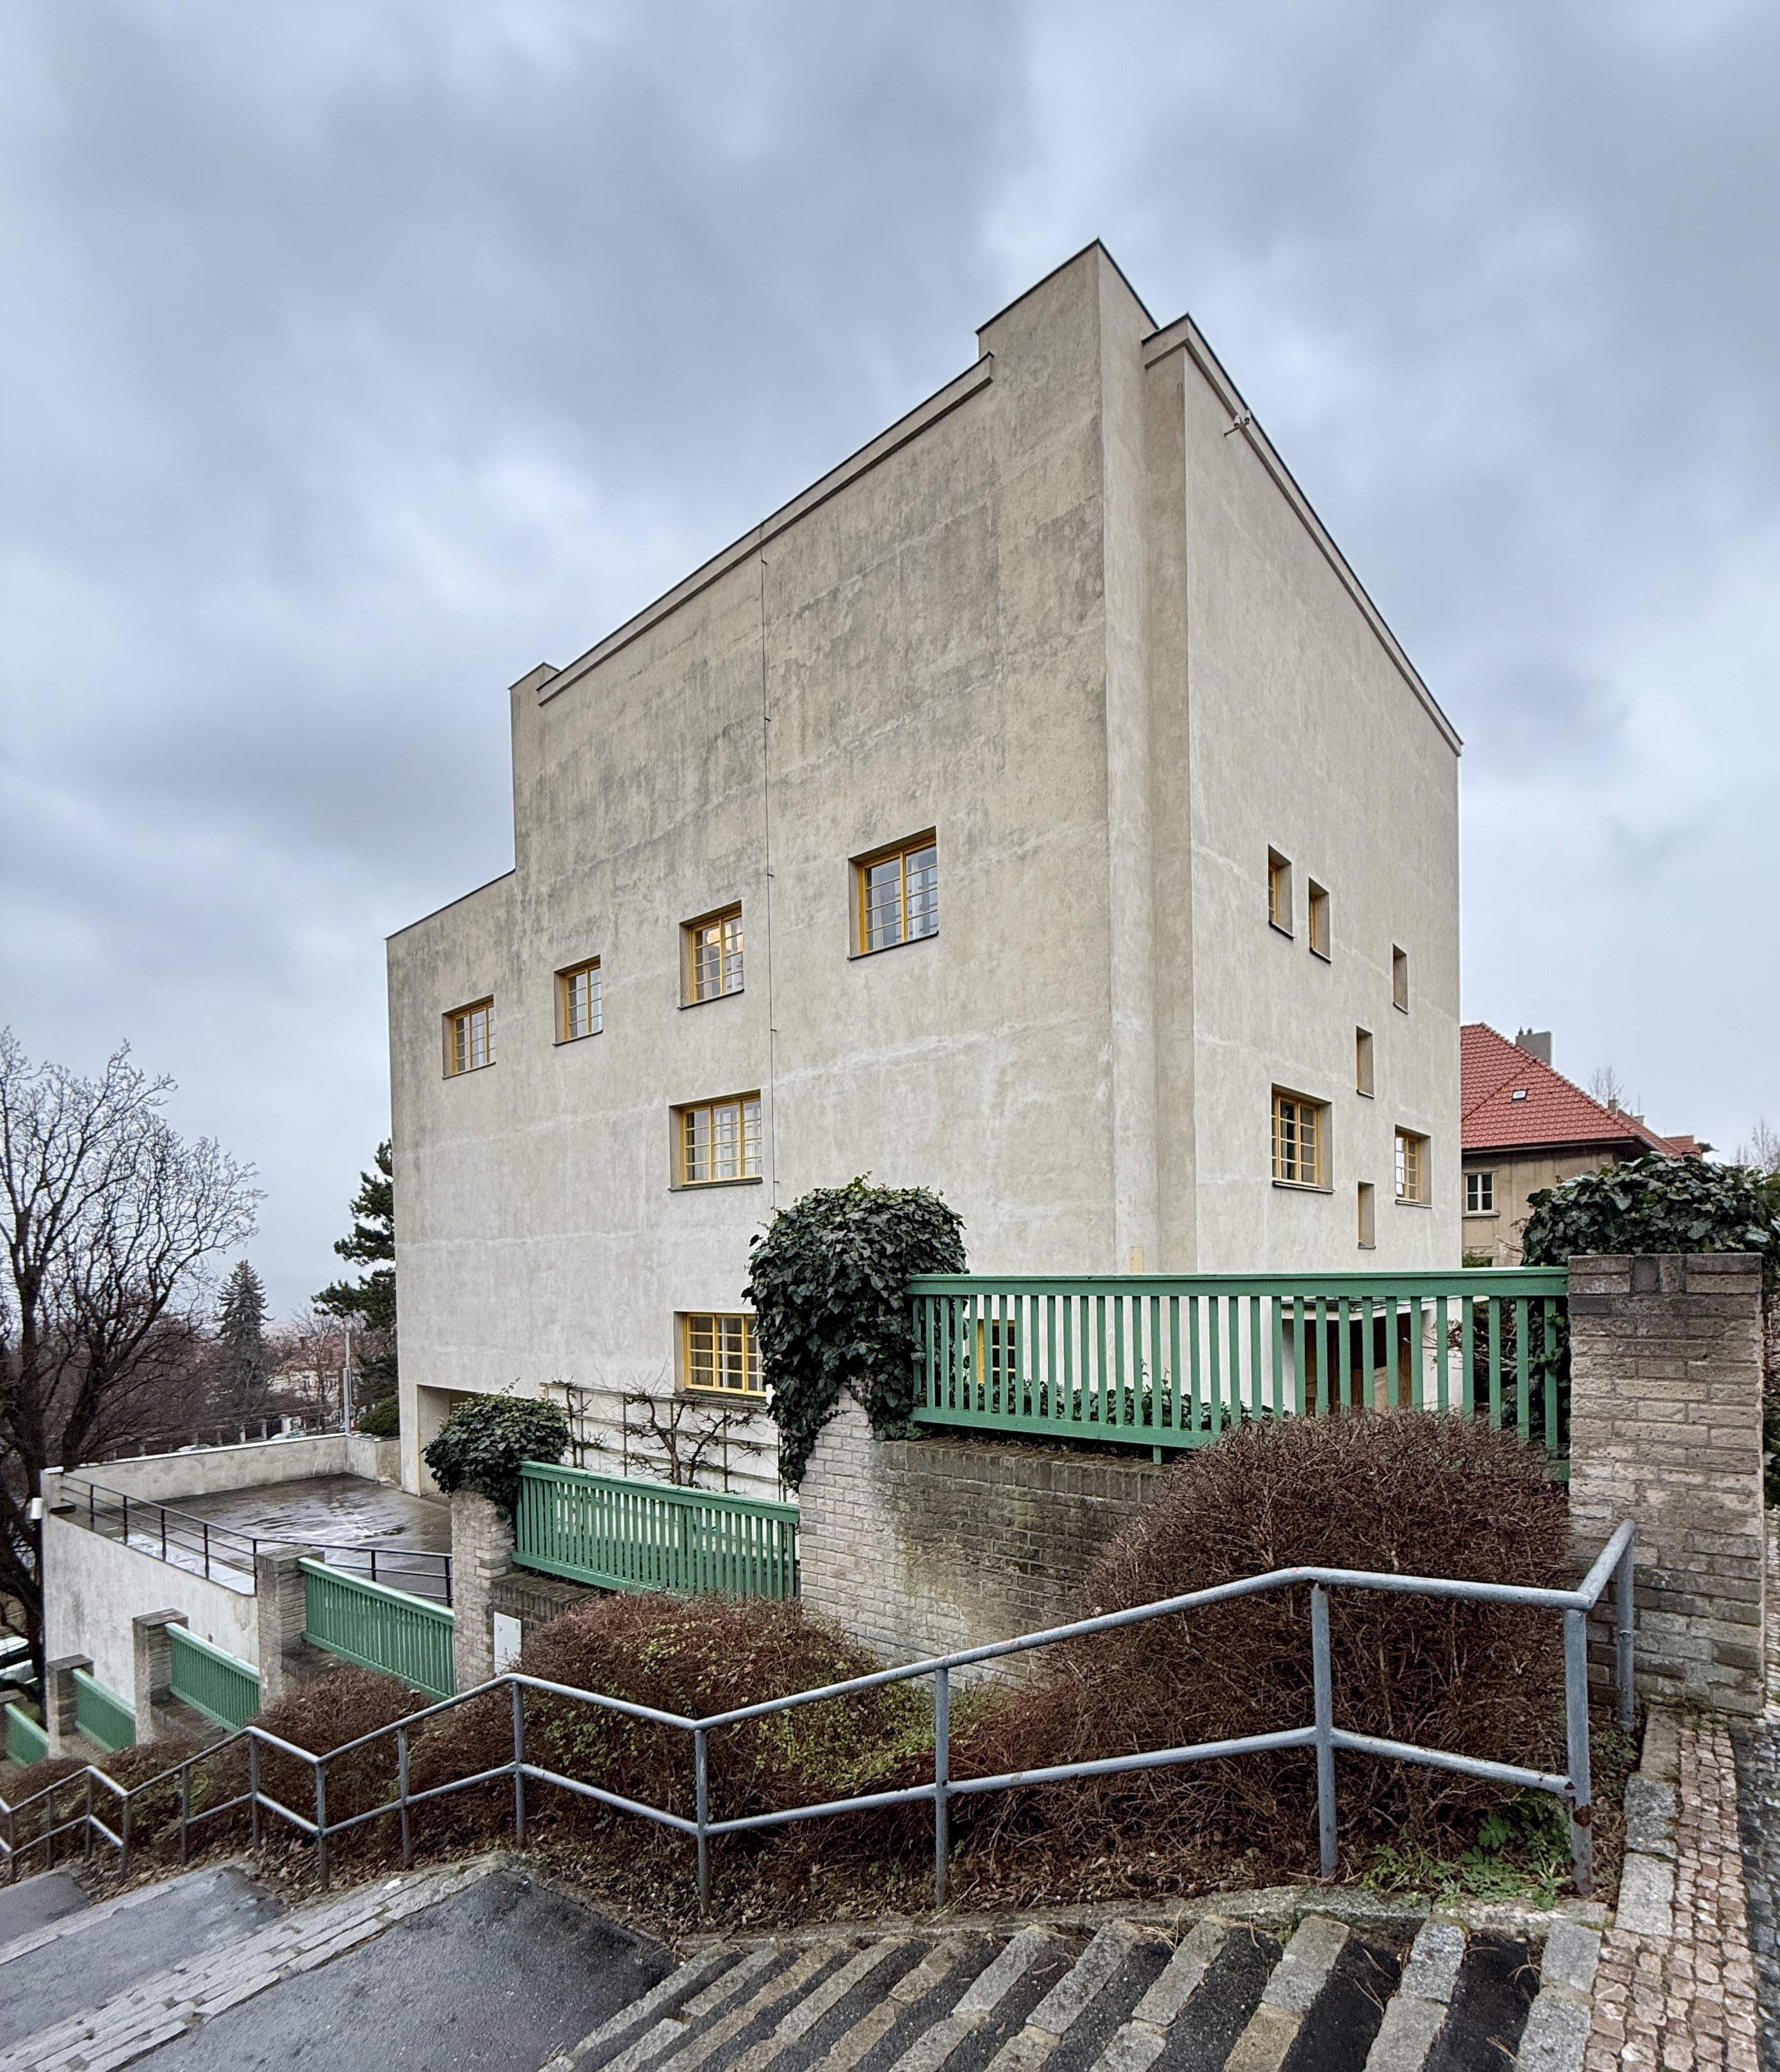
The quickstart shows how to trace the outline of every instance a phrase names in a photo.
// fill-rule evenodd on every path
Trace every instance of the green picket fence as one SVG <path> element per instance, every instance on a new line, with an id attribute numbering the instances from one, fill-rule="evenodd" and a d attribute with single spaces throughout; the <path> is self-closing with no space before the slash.
<path id="1" fill-rule="evenodd" d="M 1366 1274 L 1084 1277 L 926 1275 L 910 1281 L 916 1346 L 915 1418 L 922 1423 L 1151 1447 L 1153 1453 L 1207 1444 L 1241 1418 L 1403 1406 L 1480 1415 L 1544 1446 L 1560 1474 L 1568 1450 L 1568 1384 L 1562 1359 L 1568 1276 L 1562 1268 Z"/>
<path id="2" fill-rule="evenodd" d="M 214 1724 L 230 1730 L 240 1727 L 259 1712 L 261 1704 L 261 1681 L 257 1670 L 179 1625 L 169 1625 L 166 1630 L 171 1651 L 171 1694 L 194 1708 Z"/>
<path id="3" fill-rule="evenodd" d="M 393 1675 L 438 1700 L 455 1692 L 453 1649 L 454 1621 L 451 1610 L 306 1558 L 300 1564 L 306 1578 L 306 1639 L 345 1659 Z"/>
<path id="4" fill-rule="evenodd" d="M 133 1707 L 94 1679 L 88 1672 L 77 1669 L 72 1672 L 76 1696 L 76 1722 L 80 1731 L 103 1749 L 113 1752 L 135 1745 L 136 1725 Z"/>
<path id="5" fill-rule="evenodd" d="M 5 1707 L 6 1725 L 6 1749 L 8 1760 L 25 1767 L 44 1759 L 49 1752 L 47 1730 L 16 1703 L 8 1702 Z"/>
<path id="6" fill-rule="evenodd" d="M 525 1567 L 609 1589 L 789 1598 L 798 1595 L 797 1541 L 798 1509 L 793 1505 L 596 1474 L 561 1466 L 527 1462 L 523 1466 L 514 1559 Z"/>

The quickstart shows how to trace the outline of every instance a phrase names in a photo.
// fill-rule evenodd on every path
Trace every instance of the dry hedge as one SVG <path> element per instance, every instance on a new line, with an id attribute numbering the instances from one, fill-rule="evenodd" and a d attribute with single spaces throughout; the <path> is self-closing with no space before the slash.
<path id="1" fill-rule="evenodd" d="M 1309 1564 L 1562 1588 L 1567 1532 L 1565 1494 L 1547 1479 L 1543 1460 L 1510 1435 L 1458 1418 L 1402 1414 L 1248 1424 L 1175 1468 L 1157 1502 L 1105 1549 L 1083 1587 L 1085 1612 L 1113 1611 L 1280 1568 Z M 975 1775 L 1261 1733 L 1309 1722 L 1313 1704 L 1309 1590 L 1294 1589 L 1234 1601 L 1064 1646 L 1030 1683 L 993 1703 L 956 1753 L 955 1772 Z M 1338 1589 L 1331 1600 L 1335 1724 L 1375 1735 L 1549 1770 L 1561 1754 L 1561 1637 L 1556 1615 L 1457 1601 Z M 1043 1836 L 1055 1849 L 1100 1847 L 1110 1833 L 1238 1844 L 1283 1870 L 1307 1868 L 1314 1859 L 1314 1757 L 1293 1751 L 980 1799 L 962 1815 L 979 1844 Z M 1343 1840 L 1470 1841 L 1469 1813 L 1499 1797 L 1496 1789 L 1419 1768 L 1347 1756 L 1337 1759 Z"/>

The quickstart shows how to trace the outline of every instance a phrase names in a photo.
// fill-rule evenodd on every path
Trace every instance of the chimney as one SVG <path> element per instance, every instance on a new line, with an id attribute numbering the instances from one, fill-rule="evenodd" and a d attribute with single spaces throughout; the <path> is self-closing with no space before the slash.
<path id="1" fill-rule="evenodd" d="M 1548 1067 L 1552 1063 L 1552 1032 L 1548 1030 L 1541 1031 L 1523 1029 L 1518 1032 L 1515 1040 L 1515 1046 Z"/>

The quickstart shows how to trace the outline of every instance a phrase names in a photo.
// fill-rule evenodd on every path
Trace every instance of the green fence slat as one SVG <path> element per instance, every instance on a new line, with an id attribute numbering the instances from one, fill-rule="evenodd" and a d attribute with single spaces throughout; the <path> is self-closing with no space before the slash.
<path id="1" fill-rule="evenodd" d="M 450 1609 L 306 1558 L 300 1564 L 306 1581 L 305 1638 L 327 1651 L 361 1666 L 390 1675 L 438 1700 L 455 1695 L 454 1656 L 454 1615 Z"/>
<path id="2" fill-rule="evenodd" d="M 171 1649 L 172 1693 L 216 1724 L 232 1730 L 247 1723 L 261 1708 L 261 1686 L 258 1671 L 179 1625 L 166 1627 Z"/>
<path id="3" fill-rule="evenodd" d="M 6 1704 L 7 1759 L 23 1767 L 46 1759 L 48 1751 L 48 1738 L 45 1729 L 36 1722 L 16 1702 Z"/>

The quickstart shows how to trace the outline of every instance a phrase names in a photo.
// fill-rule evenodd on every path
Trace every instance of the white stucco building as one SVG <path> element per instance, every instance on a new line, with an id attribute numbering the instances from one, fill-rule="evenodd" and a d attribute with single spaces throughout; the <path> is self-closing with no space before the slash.
<path id="1" fill-rule="evenodd" d="M 1456 1266 L 1460 1257 L 1457 737 L 1190 319 L 1158 329 L 1104 249 L 1092 245 L 984 326 L 976 362 L 926 403 L 565 668 L 536 668 L 512 689 L 515 869 L 392 938 L 389 971 L 405 1480 L 457 1392 L 553 1383 L 658 1391 L 738 1381 L 749 1236 L 807 1190 L 853 1178 L 933 1187 L 963 1214 L 972 1267 L 993 1272 L 1242 1271 Z"/>

